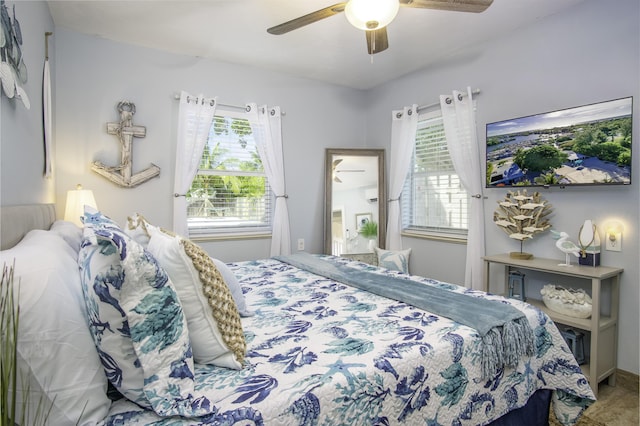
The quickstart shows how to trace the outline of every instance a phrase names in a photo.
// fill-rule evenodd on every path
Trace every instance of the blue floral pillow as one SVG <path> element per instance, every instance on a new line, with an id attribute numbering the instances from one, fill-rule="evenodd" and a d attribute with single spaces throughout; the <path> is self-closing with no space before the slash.
<path id="1" fill-rule="evenodd" d="M 108 379 L 124 396 L 141 406 L 152 409 L 161 416 L 181 415 L 188 416 L 205 414 L 209 408 L 207 400 L 197 400 L 194 394 L 194 367 L 186 320 L 173 285 L 167 275 L 148 252 L 124 233 L 116 223 L 96 211 L 86 211 L 84 216 L 85 230 L 79 260 L 83 287 L 91 332 Z"/>

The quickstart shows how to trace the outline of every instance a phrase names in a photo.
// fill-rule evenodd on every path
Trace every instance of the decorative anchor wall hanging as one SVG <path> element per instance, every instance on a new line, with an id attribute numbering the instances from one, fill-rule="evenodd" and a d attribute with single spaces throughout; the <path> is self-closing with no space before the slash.
<path id="1" fill-rule="evenodd" d="M 116 123 L 107 123 L 107 133 L 118 136 L 121 146 L 121 163 L 119 166 L 111 167 L 105 165 L 98 161 L 94 161 L 91 166 L 92 170 L 118 185 L 125 187 L 134 187 L 154 177 L 158 176 L 160 172 L 160 168 L 153 164 L 147 169 L 132 175 L 132 143 L 134 137 L 145 137 L 146 133 L 146 127 L 142 126 L 133 125 L 132 120 L 136 110 L 134 104 L 128 101 L 122 101 L 118 103 L 117 108 L 120 114 L 120 122 Z"/>

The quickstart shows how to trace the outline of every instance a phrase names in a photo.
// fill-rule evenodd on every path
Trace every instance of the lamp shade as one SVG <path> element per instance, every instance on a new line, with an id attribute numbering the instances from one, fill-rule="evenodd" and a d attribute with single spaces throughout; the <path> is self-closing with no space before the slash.
<path id="1" fill-rule="evenodd" d="M 82 189 L 82 185 L 77 185 L 76 189 L 68 191 L 66 203 L 64 220 L 67 221 L 72 222 L 82 227 L 83 225 L 80 219 L 84 214 L 84 206 L 87 205 L 97 209 L 97 205 L 92 191 L 88 190 Z"/>
<path id="2" fill-rule="evenodd" d="M 399 0 L 349 0 L 345 8 L 345 14 L 349 22 L 355 27 L 362 30 L 373 30 L 382 28 L 388 25 L 394 19 L 398 12 L 399 8 Z"/>

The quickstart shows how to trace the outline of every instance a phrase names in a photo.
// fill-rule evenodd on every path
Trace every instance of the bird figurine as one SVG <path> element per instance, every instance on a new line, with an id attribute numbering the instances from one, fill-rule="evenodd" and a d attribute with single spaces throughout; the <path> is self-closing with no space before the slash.
<path id="1" fill-rule="evenodd" d="M 579 258 L 581 248 L 571 241 L 568 240 L 569 236 L 566 232 L 559 232 L 551 229 L 552 237 L 557 240 L 555 244 L 558 249 L 565 253 L 565 263 L 557 264 L 560 266 L 572 266 L 570 262 L 570 254 L 572 254 Z"/>

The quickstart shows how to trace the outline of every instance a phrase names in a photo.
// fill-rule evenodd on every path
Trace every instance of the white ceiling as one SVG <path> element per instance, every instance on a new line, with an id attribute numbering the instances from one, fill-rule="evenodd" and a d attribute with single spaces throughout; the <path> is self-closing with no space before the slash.
<path id="1" fill-rule="evenodd" d="M 389 49 L 373 56 L 367 55 L 365 33 L 352 27 L 341 13 L 280 36 L 267 34 L 267 28 L 334 4 L 337 0 L 138 0 L 121 1 L 109 0 L 78 1 L 48 0 L 49 6 L 55 25 L 79 32 L 131 44 L 192 56 L 211 58 L 220 61 L 263 68 L 361 89 L 368 89 L 446 58 L 461 49 L 497 37 L 578 4 L 585 0 L 497 0 L 484 12 L 480 14 L 409 8 L 402 7 L 396 18 L 388 27 Z"/>

